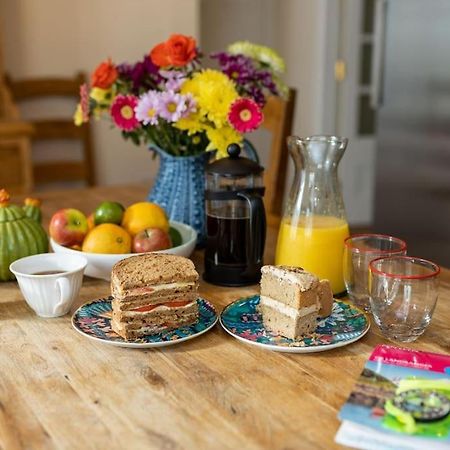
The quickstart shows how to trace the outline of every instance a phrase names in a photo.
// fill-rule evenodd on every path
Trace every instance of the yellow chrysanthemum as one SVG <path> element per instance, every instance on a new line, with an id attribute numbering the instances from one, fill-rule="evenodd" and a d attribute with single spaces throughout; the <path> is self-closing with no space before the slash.
<path id="1" fill-rule="evenodd" d="M 199 112 L 193 112 L 188 117 L 179 119 L 173 126 L 181 130 L 186 130 L 189 136 L 206 130 L 206 125 L 203 120 L 203 116 L 201 116 Z"/>
<path id="2" fill-rule="evenodd" d="M 96 101 L 97 104 L 105 105 L 109 105 L 112 101 L 112 90 L 110 89 L 104 89 L 96 87 L 93 87 L 90 92 L 89 96 Z"/>
<path id="3" fill-rule="evenodd" d="M 231 105 L 239 96 L 236 90 L 234 83 L 222 72 L 210 69 L 205 70 L 195 74 L 192 79 L 188 80 L 181 86 L 181 94 L 192 94 L 196 101 L 199 114 L 213 123 L 217 127 L 221 127 L 227 124 L 227 117 Z"/>
<path id="4" fill-rule="evenodd" d="M 229 126 L 225 126 L 221 128 L 210 128 L 206 130 L 207 136 L 210 142 L 206 149 L 207 151 L 212 150 L 217 150 L 217 157 L 222 158 L 227 156 L 227 148 L 229 144 L 236 143 L 241 144 L 243 137 L 238 132 Z"/>
<path id="5" fill-rule="evenodd" d="M 78 104 L 77 106 L 73 117 L 74 123 L 77 126 L 81 126 L 83 123 L 83 115 L 81 107 L 81 104 Z"/>

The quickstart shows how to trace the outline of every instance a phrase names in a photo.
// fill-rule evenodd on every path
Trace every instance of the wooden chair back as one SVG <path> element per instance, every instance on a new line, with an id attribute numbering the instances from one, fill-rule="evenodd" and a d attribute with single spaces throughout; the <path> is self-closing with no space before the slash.
<path id="1" fill-rule="evenodd" d="M 95 185 L 95 175 L 93 151 L 89 122 L 80 127 L 74 125 L 71 112 L 68 118 L 62 118 L 30 120 L 35 129 L 33 136 L 33 141 L 44 140 L 79 140 L 82 145 L 82 159 L 77 161 L 66 161 L 56 158 L 52 161 L 40 162 L 33 165 L 34 179 L 36 183 L 50 183 L 60 181 L 83 181 L 90 186 Z M 15 102 L 19 103 L 26 100 L 58 97 L 79 98 L 79 86 L 86 81 L 84 73 L 79 73 L 73 78 L 51 78 L 12 80 L 7 76 L 7 83 Z"/>
<path id="2" fill-rule="evenodd" d="M 2 75 L 4 70 L 3 65 L 3 56 L 1 42 L 0 43 L 0 188 L 7 188 L 10 193 L 19 194 L 27 194 L 31 192 L 33 184 L 30 137 L 33 132 L 33 128 L 31 124 L 24 122 L 20 120 L 18 108 L 13 102 L 11 93 L 4 81 Z"/>
<path id="3" fill-rule="evenodd" d="M 264 108 L 264 121 L 262 126 L 272 134 L 272 140 L 268 166 L 265 171 L 264 182 L 266 188 L 265 197 L 265 205 L 267 214 L 270 222 L 276 221 L 281 218 L 282 212 L 288 156 L 287 142 L 286 141 L 287 137 L 292 134 L 292 130 L 296 93 L 295 89 L 290 89 L 286 99 L 274 96 L 269 98 L 267 103 Z"/>
<path id="4" fill-rule="evenodd" d="M 19 120 L 2 118 L 0 121 L 0 187 L 5 188 L 12 194 L 29 194 L 33 188 L 33 180 L 31 156 L 30 136 L 33 134 L 33 128 L 31 124 Z"/>

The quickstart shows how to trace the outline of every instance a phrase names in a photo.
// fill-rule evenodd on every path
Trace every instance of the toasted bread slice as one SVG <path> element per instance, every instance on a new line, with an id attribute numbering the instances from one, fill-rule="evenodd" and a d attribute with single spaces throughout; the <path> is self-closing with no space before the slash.
<path id="1" fill-rule="evenodd" d="M 127 292 L 137 289 L 166 284 L 179 283 L 197 283 L 199 276 L 192 261 L 184 257 L 168 254 L 164 254 L 148 253 L 127 258 L 120 261 L 113 266 L 111 276 L 111 290 L 114 297 L 121 297 L 127 294 Z"/>

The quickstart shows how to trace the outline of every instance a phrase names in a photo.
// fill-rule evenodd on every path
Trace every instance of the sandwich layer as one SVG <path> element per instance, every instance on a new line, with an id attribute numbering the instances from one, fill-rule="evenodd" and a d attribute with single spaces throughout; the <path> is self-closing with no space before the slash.
<path id="1" fill-rule="evenodd" d="M 186 258 L 174 255 L 150 253 L 130 257 L 122 260 L 115 264 L 112 269 L 111 280 L 111 290 L 114 296 L 118 298 L 123 297 L 130 290 L 135 290 L 141 288 L 147 289 L 157 285 L 161 285 L 175 283 L 182 283 L 197 282 L 199 277 L 194 265 L 192 261 Z"/>
<path id="2" fill-rule="evenodd" d="M 129 301 L 119 300 L 114 298 L 112 301 L 112 306 L 113 310 L 125 311 L 140 307 L 156 305 L 158 304 L 188 300 L 193 301 L 198 298 L 198 294 L 195 290 L 195 292 L 180 293 L 154 297 L 149 297 L 133 299 Z"/>
<path id="3" fill-rule="evenodd" d="M 198 319 L 198 313 L 184 314 L 177 319 L 174 323 L 174 315 L 171 313 L 168 318 L 161 315 L 157 318 L 153 318 L 152 322 L 143 322 L 139 324 L 128 324 L 118 321 L 113 317 L 111 324 L 112 330 L 125 339 L 134 339 L 148 335 L 157 334 L 162 332 L 176 329 L 185 326 L 193 325 Z"/>
<path id="4" fill-rule="evenodd" d="M 118 300 L 129 301 L 141 299 L 149 299 L 161 296 L 166 296 L 170 294 L 175 294 L 189 292 L 198 289 L 198 282 L 193 281 L 191 282 L 184 282 L 168 283 L 142 287 L 137 287 L 126 290 L 119 291 L 116 283 L 112 288 L 112 295 Z"/>
<path id="5" fill-rule="evenodd" d="M 132 322 L 137 324 L 144 322 L 151 321 L 161 316 L 168 317 L 172 316 L 176 319 L 184 314 L 188 314 L 193 313 L 198 314 L 198 307 L 196 301 L 181 301 L 177 302 L 173 302 L 155 305 L 150 305 L 147 307 L 142 307 L 122 312 L 120 311 L 113 311 L 113 317 L 118 321 L 126 323 Z"/>

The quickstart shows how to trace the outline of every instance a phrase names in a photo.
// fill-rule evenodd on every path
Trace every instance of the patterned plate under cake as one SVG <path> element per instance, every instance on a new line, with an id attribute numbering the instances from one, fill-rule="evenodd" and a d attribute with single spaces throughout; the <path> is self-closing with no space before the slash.
<path id="1" fill-rule="evenodd" d="M 112 345 L 124 347 L 141 348 L 161 347 L 180 343 L 193 338 L 197 337 L 211 329 L 216 323 L 218 318 L 214 305 L 199 297 L 197 301 L 199 312 L 199 319 L 195 324 L 169 331 L 153 335 L 149 335 L 142 338 L 127 341 L 115 333 L 111 328 L 111 324 L 112 308 L 111 304 L 112 296 L 87 303 L 80 307 L 74 314 L 72 318 L 72 324 L 76 331 L 89 338 Z"/>
<path id="2" fill-rule="evenodd" d="M 298 340 L 289 339 L 265 330 L 261 315 L 257 310 L 260 299 L 259 294 L 235 301 L 226 307 L 221 313 L 220 322 L 223 328 L 232 336 L 246 343 L 256 345 L 266 349 L 283 352 L 302 353 L 325 351 L 350 344 L 358 340 L 366 334 L 370 326 L 369 318 L 361 310 L 343 301 L 335 300 L 333 305 L 332 314 L 325 319 L 318 321 L 318 326 L 314 332 Z"/>

